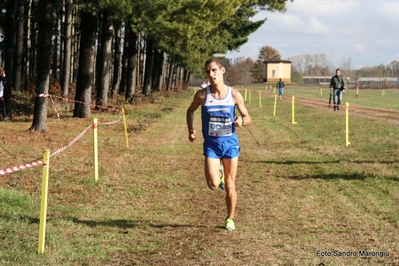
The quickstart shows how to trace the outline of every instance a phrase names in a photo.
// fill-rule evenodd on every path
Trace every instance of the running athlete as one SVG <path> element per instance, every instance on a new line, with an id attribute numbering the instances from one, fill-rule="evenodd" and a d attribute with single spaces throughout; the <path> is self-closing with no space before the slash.
<path id="1" fill-rule="evenodd" d="M 188 129 L 189 139 L 192 143 L 196 138 L 196 131 L 193 124 L 194 118 L 194 113 L 200 105 L 201 106 L 202 134 L 204 139 L 203 148 L 205 159 L 205 175 L 208 187 L 213 190 L 220 188 L 225 189 L 226 195 L 227 215 L 225 221 L 225 229 L 234 231 L 235 227 L 234 217 L 237 197 L 235 182 L 240 151 L 239 142 L 236 133 L 236 127 L 247 126 L 251 124 L 251 118 L 245 106 L 242 95 L 236 90 L 226 85 L 223 76 L 226 71 L 221 60 L 217 58 L 212 58 L 205 62 L 205 72 L 211 84 L 196 93 L 192 102 L 187 111 L 186 120 Z M 240 114 L 239 116 L 234 115 L 236 106 Z"/>

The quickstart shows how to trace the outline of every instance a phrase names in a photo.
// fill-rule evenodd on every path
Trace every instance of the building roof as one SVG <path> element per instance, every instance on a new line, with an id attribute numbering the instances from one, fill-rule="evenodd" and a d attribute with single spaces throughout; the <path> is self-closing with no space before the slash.
<path id="1" fill-rule="evenodd" d="M 301 78 L 306 79 L 331 79 L 332 76 L 304 76 Z"/>
<path id="2" fill-rule="evenodd" d="M 380 82 L 384 81 L 388 81 L 397 82 L 399 79 L 399 78 L 395 77 L 362 77 L 358 79 L 359 82 L 370 81 L 375 82 L 382 81 Z"/>
<path id="3" fill-rule="evenodd" d="M 292 63 L 291 61 L 287 60 L 266 60 L 264 61 L 262 62 L 267 64 L 268 63 Z"/>

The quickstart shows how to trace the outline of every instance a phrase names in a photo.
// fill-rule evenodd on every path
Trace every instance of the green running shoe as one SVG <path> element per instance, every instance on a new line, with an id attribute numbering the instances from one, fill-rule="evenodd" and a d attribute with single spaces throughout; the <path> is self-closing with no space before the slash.
<path id="1" fill-rule="evenodd" d="M 225 223 L 225 228 L 230 231 L 236 230 L 235 229 L 235 224 L 234 220 L 230 218 L 226 218 Z"/>
<path id="2" fill-rule="evenodd" d="M 223 165 L 220 165 L 220 170 L 219 168 L 220 176 L 220 183 L 219 185 L 220 189 L 225 190 L 224 175 L 224 170 Z"/>

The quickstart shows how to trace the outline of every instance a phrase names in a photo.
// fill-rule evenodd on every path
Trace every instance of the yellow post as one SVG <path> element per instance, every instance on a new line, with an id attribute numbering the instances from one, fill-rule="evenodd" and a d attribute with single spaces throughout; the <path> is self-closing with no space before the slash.
<path id="1" fill-rule="evenodd" d="M 273 113 L 275 117 L 276 113 L 276 109 L 277 99 L 277 95 L 275 95 L 274 108 L 274 113 Z"/>
<path id="2" fill-rule="evenodd" d="M 244 97 L 244 101 L 247 101 L 247 89 L 245 89 Z"/>
<path id="3" fill-rule="evenodd" d="M 50 150 L 46 150 L 44 151 L 43 160 L 42 181 L 41 202 L 40 216 L 39 233 L 38 250 L 38 254 L 43 254 L 44 252 L 45 240 L 45 233 L 46 223 L 47 211 L 48 189 L 49 172 L 49 168 Z"/>
<path id="4" fill-rule="evenodd" d="M 292 124 L 297 124 L 297 122 L 295 122 L 295 96 L 292 96 Z"/>
<path id="5" fill-rule="evenodd" d="M 322 88 L 320 88 L 320 94 L 323 95 Z"/>
<path id="6" fill-rule="evenodd" d="M 95 181 L 99 180 L 98 179 L 98 138 L 97 134 L 98 120 L 97 118 L 93 118 L 93 133 L 94 151 L 94 173 Z"/>
<path id="7" fill-rule="evenodd" d="M 126 119 L 125 112 L 124 108 L 122 108 L 122 112 L 124 127 L 125 134 L 126 144 L 127 148 L 129 148 L 129 144 L 128 135 L 127 128 Z"/>
<path id="8" fill-rule="evenodd" d="M 259 107 L 262 108 L 262 98 L 261 91 L 259 91 Z"/>
<path id="9" fill-rule="evenodd" d="M 350 103 L 346 102 L 346 146 L 348 146 L 350 144 L 349 139 L 349 104 Z"/>

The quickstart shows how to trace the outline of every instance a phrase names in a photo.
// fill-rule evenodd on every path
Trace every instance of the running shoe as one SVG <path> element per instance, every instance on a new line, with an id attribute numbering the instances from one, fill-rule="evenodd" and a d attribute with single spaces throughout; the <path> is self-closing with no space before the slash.
<path id="1" fill-rule="evenodd" d="M 220 176 L 220 183 L 219 185 L 220 189 L 225 190 L 224 175 L 224 170 L 223 165 L 220 165 L 220 170 L 219 168 Z"/>
<path id="2" fill-rule="evenodd" d="M 234 220 L 230 218 L 226 218 L 225 223 L 225 228 L 230 231 L 236 230 L 235 229 L 235 224 Z"/>

